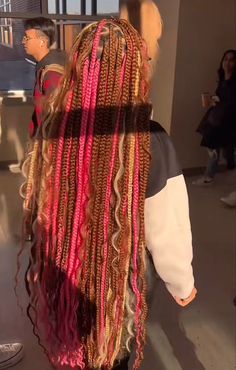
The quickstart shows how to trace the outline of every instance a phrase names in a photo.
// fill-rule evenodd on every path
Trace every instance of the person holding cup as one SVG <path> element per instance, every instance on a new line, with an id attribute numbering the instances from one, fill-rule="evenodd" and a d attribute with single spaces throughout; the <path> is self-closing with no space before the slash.
<path id="1" fill-rule="evenodd" d="M 209 92 L 205 92 L 201 94 L 202 103 L 202 107 L 205 108 L 209 108 L 211 104 L 211 96 Z"/>
<path id="2" fill-rule="evenodd" d="M 205 108 L 210 108 L 211 106 L 215 106 L 220 100 L 218 96 L 216 95 L 210 95 L 210 93 L 209 92 L 205 92 L 201 94 L 202 102 L 202 107 Z"/>
<path id="3" fill-rule="evenodd" d="M 193 182 L 193 185 L 202 186 L 212 184 L 216 173 L 220 156 L 220 150 L 223 149 L 227 164 L 228 169 L 234 169 L 235 167 L 234 151 L 236 144 L 236 50 L 231 49 L 226 51 L 223 55 L 218 72 L 219 80 L 215 95 L 210 96 L 210 93 L 202 93 L 202 103 L 203 107 L 208 109 L 196 131 L 202 135 L 201 145 L 207 148 L 209 157 L 204 175 Z"/>

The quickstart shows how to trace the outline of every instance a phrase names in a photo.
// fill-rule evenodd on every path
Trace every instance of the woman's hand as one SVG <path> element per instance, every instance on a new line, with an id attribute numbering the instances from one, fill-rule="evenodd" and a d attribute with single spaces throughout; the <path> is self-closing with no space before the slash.
<path id="1" fill-rule="evenodd" d="M 212 97 L 211 95 L 211 106 L 216 106 L 217 103 L 221 101 L 220 100 L 218 96 L 217 95 L 213 95 Z"/>
<path id="2" fill-rule="evenodd" d="M 186 306 L 193 301 L 197 293 L 197 289 L 194 287 L 189 297 L 183 299 L 178 297 L 174 297 L 175 301 L 181 306 L 184 307 Z"/>

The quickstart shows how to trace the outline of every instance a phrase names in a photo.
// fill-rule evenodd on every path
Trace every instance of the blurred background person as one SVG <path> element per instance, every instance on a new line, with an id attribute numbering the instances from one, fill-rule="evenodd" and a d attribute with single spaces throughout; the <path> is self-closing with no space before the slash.
<path id="1" fill-rule="evenodd" d="M 223 154 L 226 160 L 228 169 L 235 169 L 235 161 L 234 152 L 236 144 L 236 50 L 227 50 L 223 55 L 218 72 L 218 85 L 214 96 L 208 97 L 206 95 L 205 105 L 211 106 L 203 118 L 197 130 L 202 136 L 201 145 L 207 148 L 208 154 L 208 160 L 204 176 L 194 181 L 193 180 L 193 185 L 200 186 L 208 185 L 213 183 L 214 177 L 217 172 L 221 149 L 223 149 Z"/>
<path id="2" fill-rule="evenodd" d="M 52 20 L 42 17 L 27 19 L 24 24 L 25 32 L 22 42 L 26 53 L 31 56 L 36 60 L 36 76 L 34 90 L 34 101 L 35 109 L 33 113 L 32 120 L 29 126 L 29 133 L 31 137 L 35 135 L 38 129 L 42 124 L 42 117 L 43 103 L 58 86 L 63 73 L 66 60 L 66 55 L 64 51 L 53 48 L 55 41 L 55 25 Z"/>

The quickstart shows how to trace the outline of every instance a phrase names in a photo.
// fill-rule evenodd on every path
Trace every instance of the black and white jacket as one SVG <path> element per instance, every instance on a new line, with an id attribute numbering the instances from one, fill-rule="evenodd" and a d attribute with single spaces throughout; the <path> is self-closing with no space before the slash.
<path id="1" fill-rule="evenodd" d="M 145 208 L 145 228 L 147 247 L 152 257 L 156 271 L 165 283 L 168 290 L 172 295 L 181 298 L 185 298 L 189 296 L 194 286 L 194 280 L 192 266 L 192 240 L 187 191 L 183 175 L 178 163 L 174 147 L 169 137 L 165 131 L 157 122 L 151 121 L 151 152 L 152 156 L 148 186 L 146 195 Z"/>

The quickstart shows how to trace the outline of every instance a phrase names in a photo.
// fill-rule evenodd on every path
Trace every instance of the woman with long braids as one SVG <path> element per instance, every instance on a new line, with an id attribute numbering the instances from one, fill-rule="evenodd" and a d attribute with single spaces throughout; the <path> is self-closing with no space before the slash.
<path id="1" fill-rule="evenodd" d="M 24 216 L 25 234 L 32 233 L 32 244 L 30 262 L 26 275 L 27 287 L 30 298 L 28 313 L 39 341 L 54 366 L 66 365 L 79 369 L 128 369 L 128 360 L 131 347 L 136 349 L 133 369 L 139 369 L 142 360 L 145 341 L 145 323 L 147 316 L 146 291 L 146 260 L 151 253 L 157 271 L 166 284 L 168 290 L 178 303 L 183 306 L 189 303 L 195 296 L 194 282 L 191 265 L 192 257 L 191 234 L 188 211 L 188 204 L 184 180 L 178 167 L 173 147 L 166 133 L 157 123 L 150 121 L 151 107 L 149 99 L 149 59 L 144 41 L 135 29 L 125 20 L 109 19 L 94 23 L 84 28 L 77 38 L 70 53 L 70 59 L 63 78 L 61 87 L 49 102 L 50 110 L 39 134 L 35 137 L 24 166 L 27 178 L 22 190 L 24 194 Z"/>

